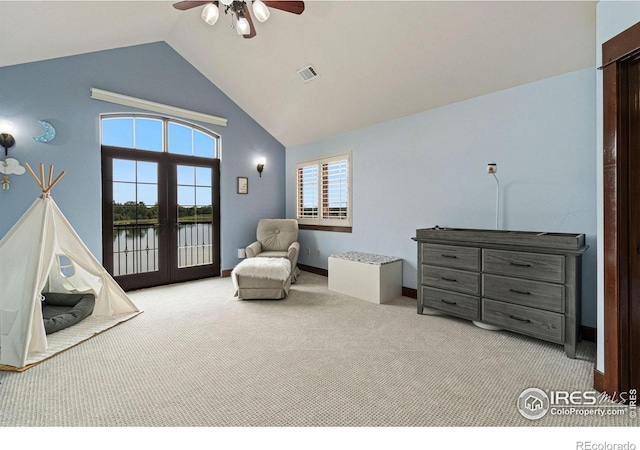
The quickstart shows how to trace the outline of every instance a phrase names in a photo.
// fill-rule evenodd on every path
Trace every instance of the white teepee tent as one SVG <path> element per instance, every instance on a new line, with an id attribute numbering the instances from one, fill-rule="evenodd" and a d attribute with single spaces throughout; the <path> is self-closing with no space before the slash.
<path id="1" fill-rule="evenodd" d="M 45 185 L 44 166 L 40 165 L 41 181 L 37 178 L 29 166 L 25 165 L 42 190 L 42 194 L 0 242 L 0 364 L 20 368 L 33 361 L 32 356 L 44 353 L 48 347 L 48 340 L 45 331 L 41 306 L 41 294 L 46 287 L 49 292 L 70 293 L 92 293 L 95 297 L 95 305 L 92 317 L 122 317 L 123 321 L 139 313 L 138 309 L 82 242 L 49 194 L 51 189 L 63 175 L 64 170 L 52 184 L 53 167 L 50 167 L 48 181 Z M 73 263 L 74 273 L 69 277 L 62 276 L 60 268 L 60 256 L 66 257 Z M 84 336 L 67 348 L 88 337 Z M 112 326 L 120 321 L 110 321 Z"/>

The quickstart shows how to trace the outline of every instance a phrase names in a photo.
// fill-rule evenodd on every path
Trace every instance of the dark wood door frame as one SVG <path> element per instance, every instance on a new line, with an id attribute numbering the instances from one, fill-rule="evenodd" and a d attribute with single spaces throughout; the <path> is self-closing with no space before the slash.
<path id="1" fill-rule="evenodd" d="M 629 331 L 632 324 L 629 314 L 630 308 L 630 288 L 631 284 L 628 243 L 629 239 L 629 158 L 630 154 L 629 137 L 629 114 L 627 73 L 629 60 L 640 52 L 640 22 L 603 44 L 602 48 L 603 62 L 603 163 L 604 255 L 604 373 L 594 369 L 594 388 L 615 397 L 630 388 L 630 338 Z"/>
<path id="2" fill-rule="evenodd" d="M 193 266 L 182 269 L 172 266 L 177 260 L 177 244 L 175 234 L 177 225 L 176 218 L 165 210 L 167 204 L 172 205 L 177 204 L 177 193 L 167 187 L 178 185 L 174 171 L 159 170 L 158 183 L 159 187 L 158 200 L 161 218 L 166 217 L 166 221 L 160 223 L 160 233 L 169 234 L 169 253 L 159 252 L 158 271 L 141 274 L 144 280 L 140 281 L 140 275 L 127 275 L 115 277 L 124 290 L 128 290 L 211 277 L 220 276 L 220 159 L 214 159 L 165 153 L 138 151 L 126 148 L 102 146 L 102 193 L 103 265 L 113 277 L 113 249 L 106 243 L 105 232 L 113 227 L 112 158 L 155 162 L 164 168 L 185 165 L 208 167 L 212 169 L 212 221 L 214 229 L 212 254 L 214 255 L 213 265 Z"/>

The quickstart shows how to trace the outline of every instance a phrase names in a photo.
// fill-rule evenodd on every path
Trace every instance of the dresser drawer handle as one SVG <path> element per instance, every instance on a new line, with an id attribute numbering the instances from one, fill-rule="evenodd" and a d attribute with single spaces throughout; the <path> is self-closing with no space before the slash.
<path id="1" fill-rule="evenodd" d="M 519 267 L 530 267 L 533 265 L 528 263 L 524 264 L 520 263 L 510 262 L 510 266 L 511 265 Z"/>
<path id="2" fill-rule="evenodd" d="M 457 306 L 457 303 L 455 302 L 449 301 L 442 299 L 441 298 L 441 302 L 442 302 L 449 305 Z"/>
<path id="3" fill-rule="evenodd" d="M 531 292 L 524 291 L 520 291 L 515 289 L 509 289 L 510 292 L 526 295 L 531 295 Z"/>
<path id="4" fill-rule="evenodd" d="M 520 322 L 529 323 L 531 323 L 531 320 L 527 319 L 523 319 L 512 315 L 509 315 L 510 318 Z"/>
<path id="5" fill-rule="evenodd" d="M 457 279 L 453 279 L 445 277 L 441 277 L 441 279 L 449 282 L 457 282 Z"/>
<path id="6" fill-rule="evenodd" d="M 457 256 L 453 255 L 441 254 L 441 257 L 446 258 L 458 259 L 457 258 Z"/>

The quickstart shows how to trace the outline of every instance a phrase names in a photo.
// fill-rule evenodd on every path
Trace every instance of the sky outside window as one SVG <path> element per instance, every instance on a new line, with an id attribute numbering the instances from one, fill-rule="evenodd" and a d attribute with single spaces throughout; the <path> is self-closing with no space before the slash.
<path id="1" fill-rule="evenodd" d="M 215 158 L 217 154 L 217 139 L 213 136 L 189 126 L 161 118 L 143 117 L 104 117 L 101 122 L 102 126 L 102 145 L 158 152 L 166 151 L 172 153 L 209 158 Z M 113 188 L 114 202 L 123 204 L 130 201 L 143 202 L 147 205 L 157 204 L 157 186 L 158 168 L 157 163 L 120 159 L 113 159 Z M 178 166 L 178 185 L 191 186 L 191 192 L 188 197 L 184 189 L 179 189 L 179 203 L 190 198 L 188 204 L 196 204 L 205 203 L 203 199 L 211 186 L 211 169 Z M 168 126 L 168 141 L 165 151 L 164 134 L 164 123 Z M 197 193 L 194 187 L 199 186 Z"/>

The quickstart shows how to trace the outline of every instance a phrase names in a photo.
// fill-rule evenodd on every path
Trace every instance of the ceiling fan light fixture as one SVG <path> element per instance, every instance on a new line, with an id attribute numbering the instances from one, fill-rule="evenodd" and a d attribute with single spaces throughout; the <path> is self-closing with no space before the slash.
<path id="1" fill-rule="evenodd" d="M 216 5 L 212 3 L 210 3 L 203 9 L 202 14 L 202 19 L 209 25 L 214 25 L 217 21 L 219 17 L 219 11 Z"/>
<path id="2" fill-rule="evenodd" d="M 253 11 L 257 20 L 260 22 L 264 22 L 269 19 L 270 15 L 270 11 L 266 5 L 260 0 L 255 0 L 253 3 Z"/>
<path id="3" fill-rule="evenodd" d="M 205 23 L 212 25 L 216 24 L 224 11 L 224 15 L 230 15 L 232 29 L 236 29 L 237 34 L 247 39 L 252 38 L 256 36 L 256 31 L 254 27 L 255 21 L 264 22 L 270 19 L 271 9 L 275 9 L 300 16 L 305 11 L 305 2 L 300 0 L 282 1 L 252 0 L 206 0 L 204 1 L 180 1 L 173 3 L 173 7 L 180 11 L 186 11 L 195 8 L 201 8 L 201 17 Z"/>
<path id="4" fill-rule="evenodd" d="M 249 23 L 245 17 L 239 17 L 236 24 L 237 31 L 239 35 L 245 35 L 250 33 L 250 27 Z"/>

